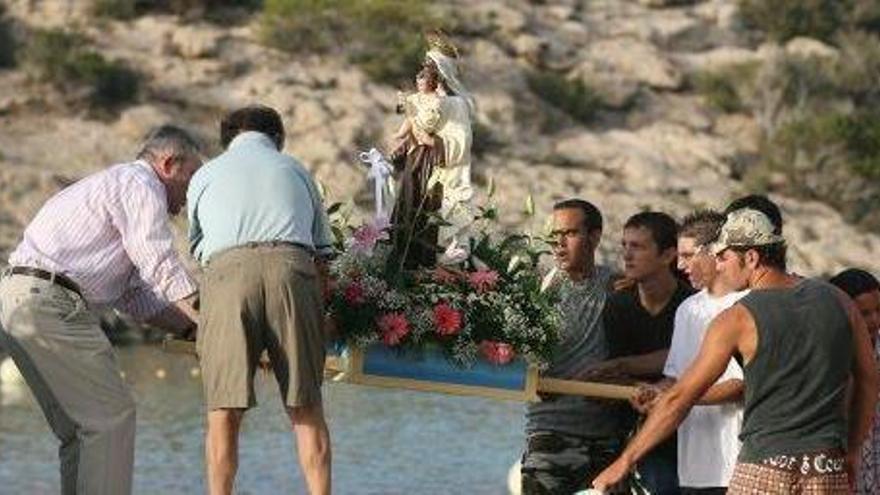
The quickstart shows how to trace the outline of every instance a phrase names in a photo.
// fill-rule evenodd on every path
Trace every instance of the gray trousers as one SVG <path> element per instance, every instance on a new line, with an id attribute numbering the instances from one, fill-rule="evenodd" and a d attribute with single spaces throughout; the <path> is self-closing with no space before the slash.
<path id="1" fill-rule="evenodd" d="M 125 495 L 131 493 L 135 430 L 135 405 L 130 392 L 122 379 L 112 346 L 100 328 L 98 319 L 78 294 L 47 281 L 24 275 L 6 275 L 0 281 L 0 346 L 10 354 L 39 404 L 51 428 L 60 441 L 61 493 L 65 495 Z"/>

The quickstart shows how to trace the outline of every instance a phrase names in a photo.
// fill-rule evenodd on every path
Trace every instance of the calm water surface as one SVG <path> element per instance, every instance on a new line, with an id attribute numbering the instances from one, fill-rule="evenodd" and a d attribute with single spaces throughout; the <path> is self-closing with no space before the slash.
<path id="1" fill-rule="evenodd" d="M 334 450 L 334 492 L 340 494 L 506 494 L 506 472 L 519 455 L 523 438 L 523 405 L 519 403 L 328 383 L 323 390 Z M 204 492 L 202 453 L 203 412 L 199 377 L 191 375 L 196 362 L 191 357 L 167 354 L 157 347 L 139 346 L 118 349 L 120 361 L 139 404 L 134 486 L 135 494 L 198 494 Z M 26 386 L 0 385 L 0 494 L 59 494 L 57 443 Z M 290 433 L 273 378 L 258 374 L 258 407 L 247 414 L 242 434 L 238 494 L 305 493 Z M 157 377 L 158 369 L 165 370 L 164 378 Z"/>

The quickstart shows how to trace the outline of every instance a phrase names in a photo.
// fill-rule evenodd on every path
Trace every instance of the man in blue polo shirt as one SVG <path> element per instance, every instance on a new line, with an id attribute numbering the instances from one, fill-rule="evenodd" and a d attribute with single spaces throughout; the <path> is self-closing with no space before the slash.
<path id="1" fill-rule="evenodd" d="M 263 349 L 267 351 L 296 437 L 299 460 L 310 494 L 330 494 L 330 440 L 322 408 L 321 386 L 325 359 L 321 291 L 323 267 L 322 255 L 329 255 L 332 237 L 320 195 L 310 173 L 295 159 L 282 153 L 285 132 L 279 114 L 271 108 L 252 105 L 232 112 L 221 122 L 221 139 L 226 151 L 203 167 L 193 178 L 187 194 L 191 251 L 204 267 L 203 286 L 197 348 L 202 371 L 207 412 L 206 457 L 209 493 L 231 494 L 237 467 L 238 435 L 244 412 L 256 404 L 253 383 L 255 369 Z"/>

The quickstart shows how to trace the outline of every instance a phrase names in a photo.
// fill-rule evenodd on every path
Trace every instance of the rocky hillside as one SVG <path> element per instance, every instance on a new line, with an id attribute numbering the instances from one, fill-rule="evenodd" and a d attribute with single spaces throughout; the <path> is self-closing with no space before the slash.
<path id="1" fill-rule="evenodd" d="M 730 68 L 759 71 L 791 56 L 831 62 L 842 57 L 843 48 L 828 41 L 796 36 L 778 43 L 745 26 L 739 3 L 733 0 L 679 1 L 641 0 L 478 1 L 458 0 L 431 14 L 446 21 L 465 58 L 465 80 L 477 97 L 479 112 L 475 174 L 478 185 L 495 180 L 502 223 L 511 227 L 540 228 L 544 213 L 559 199 L 578 195 L 594 202 L 606 213 L 608 225 L 602 250 L 606 261 L 616 262 L 621 223 L 631 214 L 649 207 L 680 216 L 701 205 L 722 208 L 729 199 L 756 188 L 789 193 L 788 183 L 800 179 L 791 169 L 761 169 L 768 139 L 767 106 L 752 103 L 764 93 L 723 86 L 740 73 L 723 74 Z M 265 41 L 266 17 L 256 8 L 226 10 L 219 18 L 203 10 L 184 15 L 157 11 L 140 12 L 123 19 L 96 16 L 90 3 L 55 0 L 7 0 L 4 25 L 18 46 L 8 68 L 0 70 L 0 251 L 6 254 L 43 200 L 56 189 L 89 172 L 132 157 L 141 136 L 152 126 L 169 121 L 194 128 L 217 151 L 217 122 L 225 110 L 258 101 L 279 109 L 288 125 L 287 151 L 301 158 L 321 180 L 331 201 L 350 201 L 361 209 L 370 197 L 355 153 L 380 142 L 400 123 L 393 111 L 396 88 L 352 61 L 345 45 L 319 52 L 281 51 Z M 784 212 L 794 268 L 804 274 L 825 274 L 846 266 L 861 266 L 880 273 L 880 239 L 863 218 L 826 204 L 773 193 Z M 77 69 L 53 81 L 49 68 L 61 63 L 50 58 L 74 42 L 67 38 L 51 43 L 40 60 L 34 36 L 54 30 L 76 31 L 78 44 L 108 63 L 123 63 L 140 82 L 138 93 L 124 103 L 106 105 L 96 112 L 94 99 L 86 101 L 72 81 L 96 73 Z M 533 195 L 537 216 L 522 213 L 526 196 Z M 868 211 L 878 210 L 875 197 L 869 197 Z"/>

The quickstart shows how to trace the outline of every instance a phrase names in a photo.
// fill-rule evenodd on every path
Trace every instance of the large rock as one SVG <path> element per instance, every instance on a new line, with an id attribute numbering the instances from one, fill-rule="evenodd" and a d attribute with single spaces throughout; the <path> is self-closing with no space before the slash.
<path id="1" fill-rule="evenodd" d="M 702 71 L 715 71 L 732 65 L 736 65 L 762 62 L 767 55 L 766 49 L 760 51 L 744 48 L 724 46 L 702 52 L 696 53 L 682 53 L 673 55 L 675 61 L 681 65 L 687 72 Z"/>
<path id="2" fill-rule="evenodd" d="M 519 10 L 509 2 L 505 1 L 494 0 L 492 1 L 486 1 L 476 2 L 470 7 L 468 17 L 473 16 L 481 20 L 490 26 L 504 33 L 516 33 L 521 31 L 527 27 L 529 19 L 526 14 Z"/>
<path id="3" fill-rule="evenodd" d="M 786 43 L 785 48 L 786 54 L 800 57 L 811 58 L 820 58 L 833 60 L 839 58 L 839 51 L 835 48 L 820 41 L 815 39 L 804 37 L 798 37 L 792 39 Z"/>
<path id="4" fill-rule="evenodd" d="M 577 76 L 589 87 L 595 90 L 600 97 L 604 106 L 616 110 L 624 110 L 630 107 L 638 96 L 640 90 L 639 83 L 633 80 L 624 78 L 612 73 L 597 74 L 589 73 L 578 73 Z"/>
<path id="5" fill-rule="evenodd" d="M 588 58 L 581 67 L 583 72 L 606 73 L 615 73 L 626 79 L 635 81 L 657 89 L 677 89 L 682 85 L 683 79 L 681 72 L 669 59 L 650 44 L 627 38 L 618 38 L 614 39 L 601 40 L 588 47 Z"/>
<path id="6" fill-rule="evenodd" d="M 544 59 L 550 42 L 545 39 L 530 33 L 521 33 L 514 38 L 511 44 L 515 54 L 524 59 L 531 64 L 540 67 L 545 65 Z"/>
<path id="7" fill-rule="evenodd" d="M 177 52 L 183 57 L 188 59 L 192 59 L 212 57 L 218 55 L 221 32 L 217 29 L 213 27 L 205 25 L 179 26 L 173 33 L 171 41 Z"/>

